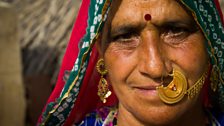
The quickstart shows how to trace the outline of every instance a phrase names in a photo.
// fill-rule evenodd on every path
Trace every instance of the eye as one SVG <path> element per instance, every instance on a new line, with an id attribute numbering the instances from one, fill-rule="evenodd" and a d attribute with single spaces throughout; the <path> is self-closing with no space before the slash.
<path id="1" fill-rule="evenodd" d="M 111 38 L 111 40 L 112 40 L 110 44 L 113 44 L 114 48 L 118 49 L 119 50 L 134 51 L 138 46 L 140 42 L 139 35 L 135 34 L 137 33 L 130 32 L 129 33 L 121 34 L 119 34 Z"/>
<path id="2" fill-rule="evenodd" d="M 179 44 L 183 42 L 189 35 L 198 30 L 195 30 L 195 28 L 192 28 L 189 26 L 190 27 L 184 26 L 167 26 L 163 28 L 162 31 L 162 37 L 164 41 L 165 42 L 171 44 Z"/>
<path id="3" fill-rule="evenodd" d="M 172 37 L 176 37 L 181 35 L 185 33 L 188 33 L 190 31 L 186 28 L 180 27 L 169 27 L 165 30 L 168 30 L 166 31 L 168 36 L 169 35 Z"/>
<path id="4" fill-rule="evenodd" d="M 112 41 L 115 42 L 130 42 L 135 40 L 139 37 L 138 36 L 136 33 L 130 32 L 129 33 L 125 33 L 116 35 L 117 36 L 112 37 Z"/>

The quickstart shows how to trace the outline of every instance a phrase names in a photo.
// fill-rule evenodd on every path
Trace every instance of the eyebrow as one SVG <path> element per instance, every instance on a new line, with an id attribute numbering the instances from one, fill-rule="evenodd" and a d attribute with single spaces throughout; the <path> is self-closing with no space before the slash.
<path id="1" fill-rule="evenodd" d="M 131 33 L 139 33 L 145 26 L 146 25 L 145 22 L 141 22 L 143 23 L 130 24 L 132 23 L 128 24 L 127 22 L 127 24 L 123 24 L 115 26 L 113 27 L 115 28 L 111 28 L 110 34 L 110 38 L 112 39 L 117 36 L 124 34 Z M 157 24 L 156 23 L 152 23 L 154 26 L 160 29 L 161 28 L 172 26 L 180 27 L 183 26 L 191 28 L 190 29 L 190 30 L 194 31 L 198 29 L 198 27 L 195 21 L 193 20 L 174 19 L 170 19 L 172 20 L 167 20 Z"/>
<path id="2" fill-rule="evenodd" d="M 162 23 L 163 24 L 171 24 L 184 25 L 190 25 L 194 24 L 195 26 L 195 21 L 193 20 L 187 20 L 179 19 L 175 19 L 173 20 L 169 20 Z"/>
<path id="3" fill-rule="evenodd" d="M 168 26 L 183 27 L 189 27 L 190 32 L 191 31 L 194 31 L 198 29 L 198 27 L 195 21 L 193 20 L 169 20 L 171 21 L 166 21 L 162 23 L 159 25 L 157 26 L 160 27 L 168 27 L 166 26 L 170 27 Z"/>

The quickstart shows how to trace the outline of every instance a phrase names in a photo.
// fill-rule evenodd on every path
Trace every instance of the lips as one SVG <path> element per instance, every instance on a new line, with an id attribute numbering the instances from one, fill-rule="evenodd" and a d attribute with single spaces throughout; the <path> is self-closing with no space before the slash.
<path id="1" fill-rule="evenodd" d="M 134 86 L 132 87 L 140 90 L 156 90 L 156 87 L 160 85 L 155 85 L 157 86 Z"/>
<path id="2" fill-rule="evenodd" d="M 152 97 L 157 96 L 156 86 L 157 87 L 161 84 L 155 84 L 141 85 L 140 84 L 136 86 L 132 86 L 133 91 L 137 94 L 136 95 L 138 94 L 138 96 L 143 97 L 149 97 L 147 98 L 154 96 Z"/>
<path id="3" fill-rule="evenodd" d="M 138 81 L 141 83 L 134 83 L 136 84 L 132 83 L 130 86 L 133 88 L 144 90 L 156 90 L 156 86 L 157 87 L 161 85 L 167 86 L 172 80 L 173 78 L 170 76 L 165 76 L 167 77 L 163 77 L 163 79 L 157 79 L 153 81 L 150 82 L 152 83 L 147 83 L 140 81 L 142 82 Z"/>
<path id="4" fill-rule="evenodd" d="M 154 82 L 156 81 L 152 82 L 152 81 L 148 83 L 142 82 L 143 81 L 136 83 L 137 81 L 135 83 L 131 83 L 129 84 L 131 88 L 135 89 L 144 90 L 156 90 L 156 86 L 157 87 L 161 85 L 161 81 L 159 82 Z"/>
<path id="5" fill-rule="evenodd" d="M 137 100 L 141 100 L 149 102 L 154 102 L 152 103 L 160 101 L 157 93 L 156 87 L 160 85 L 158 84 L 154 85 L 148 84 L 149 85 L 144 85 L 132 86 L 132 89 L 133 93 L 132 93 L 136 99 Z"/>
<path id="6" fill-rule="evenodd" d="M 135 83 L 129 83 L 129 85 L 134 93 L 136 93 L 137 96 L 143 98 L 141 99 L 146 99 L 150 100 L 154 99 L 154 100 L 159 98 L 157 92 L 157 87 L 162 85 L 166 86 L 171 82 L 173 78 L 169 76 L 165 76 L 167 77 L 163 77 L 163 79 L 157 78 L 159 79 L 155 79 L 152 81 L 153 80 L 148 80 L 148 82 L 145 82 L 141 80 L 135 81 Z"/>

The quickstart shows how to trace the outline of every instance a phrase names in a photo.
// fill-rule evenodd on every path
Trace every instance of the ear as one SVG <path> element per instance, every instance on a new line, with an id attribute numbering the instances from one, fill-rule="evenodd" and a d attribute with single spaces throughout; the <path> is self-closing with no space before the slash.
<path id="1" fill-rule="evenodd" d="M 102 59 L 103 55 L 103 51 L 102 40 L 102 36 L 100 34 L 95 43 L 96 44 L 96 48 L 99 54 L 99 58 L 100 56 Z"/>

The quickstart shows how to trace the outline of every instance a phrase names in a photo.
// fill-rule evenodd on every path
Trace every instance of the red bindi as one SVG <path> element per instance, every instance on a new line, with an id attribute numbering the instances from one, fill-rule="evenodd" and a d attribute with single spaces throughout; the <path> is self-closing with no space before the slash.
<path id="1" fill-rule="evenodd" d="M 145 16 L 144 17 L 146 21 L 150 21 L 151 19 L 151 15 L 149 14 L 145 14 Z"/>

